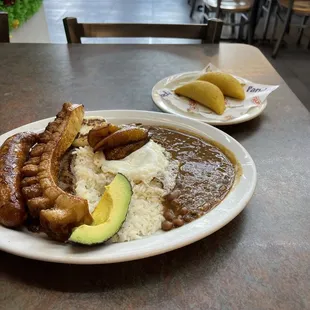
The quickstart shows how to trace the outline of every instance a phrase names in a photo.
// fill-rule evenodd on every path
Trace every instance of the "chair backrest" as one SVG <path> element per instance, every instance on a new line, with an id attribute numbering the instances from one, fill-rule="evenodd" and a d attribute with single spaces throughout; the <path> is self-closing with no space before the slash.
<path id="1" fill-rule="evenodd" d="M 286 0 L 288 1 L 282 0 L 277 0 L 278 4 L 280 7 L 284 7 L 289 13 L 290 15 L 293 11 L 294 12 L 299 15 L 306 16 L 310 16 L 310 0 L 297 0 L 299 1 L 291 0 Z"/>
<path id="2" fill-rule="evenodd" d="M 0 12 L 0 43 L 8 43 L 10 42 L 9 35 L 9 29 L 8 14 L 5 12 Z"/>
<path id="3" fill-rule="evenodd" d="M 204 43 L 218 43 L 220 39 L 222 28 L 222 21 L 217 19 L 211 20 L 210 19 L 208 25 L 202 24 L 136 24 L 122 23 L 118 24 L 106 23 L 95 24 L 89 23 L 78 23 L 76 18 L 68 17 L 63 19 L 64 26 L 68 43 L 81 43 L 81 38 L 86 37 L 139 37 L 175 38 L 199 39 Z"/>

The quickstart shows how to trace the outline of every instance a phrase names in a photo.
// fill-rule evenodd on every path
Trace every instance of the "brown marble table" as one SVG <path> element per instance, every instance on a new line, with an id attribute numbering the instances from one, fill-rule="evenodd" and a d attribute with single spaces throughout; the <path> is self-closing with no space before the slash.
<path id="1" fill-rule="evenodd" d="M 262 116 L 243 124 L 222 128 L 241 143 L 249 151 L 257 165 L 258 182 L 255 194 L 245 210 L 232 222 L 211 236 L 184 248 L 148 259 L 111 265 L 87 266 L 65 265 L 33 261 L 0 252 L 0 309 L 128 309 L 289 309 L 310 309 L 310 243 L 309 239 L 310 201 L 310 170 L 309 166 L 310 142 L 310 114 L 257 48 L 251 46 L 234 44 L 174 46 L 168 45 L 84 45 L 67 47 L 66 45 L 2 44 L 0 48 L 0 134 L 21 125 L 55 115 L 63 102 L 69 100 L 86 105 L 87 109 L 134 109 L 157 110 L 150 96 L 152 86 L 160 79 L 175 73 L 200 69 L 211 62 L 223 69 L 260 83 L 281 84 L 280 88 L 269 97 L 267 107 Z"/>

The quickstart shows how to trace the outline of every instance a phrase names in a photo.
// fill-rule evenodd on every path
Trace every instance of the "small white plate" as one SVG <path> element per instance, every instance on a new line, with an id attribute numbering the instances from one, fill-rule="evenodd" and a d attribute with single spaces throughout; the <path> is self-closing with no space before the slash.
<path id="1" fill-rule="evenodd" d="M 192 72 L 188 72 L 177 74 L 167 77 L 156 83 L 152 90 L 152 98 L 155 104 L 163 111 L 177 115 L 200 121 L 213 125 L 219 125 L 217 126 L 237 124 L 248 121 L 258 116 L 263 112 L 267 105 L 267 100 L 266 100 L 258 106 L 252 108 L 248 110 L 248 112 L 237 118 L 225 121 L 212 118 L 209 119 L 201 115 L 193 113 L 188 112 L 184 112 L 176 107 L 172 104 L 167 101 L 163 100 L 159 94 L 158 95 L 158 90 L 165 88 L 173 89 L 180 85 L 180 83 L 186 83 L 193 80 L 197 78 L 202 71 L 194 71 Z"/>
<path id="2" fill-rule="evenodd" d="M 242 174 L 239 180 L 235 182 L 233 188 L 223 201 L 215 208 L 202 217 L 181 227 L 168 232 L 160 231 L 154 235 L 130 242 L 120 243 L 90 247 L 59 243 L 49 239 L 43 234 L 30 233 L 27 229 L 19 230 L 10 229 L 0 226 L 0 249 L 13 254 L 37 260 L 74 264 L 102 264 L 120 262 L 139 259 L 160 254 L 185 246 L 201 239 L 213 233 L 228 223 L 242 211 L 252 196 L 256 185 L 256 170 L 254 162 L 246 150 L 233 138 L 216 128 L 203 123 L 169 114 L 144 111 L 127 110 L 107 111 L 98 111 L 88 112 L 87 115 L 102 116 L 109 121 L 118 124 L 138 122 L 151 125 L 168 126 L 178 129 L 187 131 L 215 141 L 221 144 L 232 152 L 242 167 Z M 20 127 L 2 135 L 0 139 L 0 146 L 9 136 L 22 131 L 42 131 L 53 118 L 49 118 Z"/>

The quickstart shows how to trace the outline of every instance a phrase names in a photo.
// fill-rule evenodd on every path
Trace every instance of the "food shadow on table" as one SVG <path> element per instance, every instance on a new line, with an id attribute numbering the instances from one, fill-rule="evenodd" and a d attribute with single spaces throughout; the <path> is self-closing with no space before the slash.
<path id="1" fill-rule="evenodd" d="M 54 264 L 26 259 L 11 255 L 12 254 L 2 253 L 0 260 L 1 265 L 0 272 L 4 278 L 9 278 L 27 285 L 56 291 L 69 292 L 83 292 L 87 291 L 100 292 L 119 289 L 133 286 L 140 283 L 144 285 L 156 281 L 164 281 L 163 289 L 167 291 L 167 287 L 173 281 L 177 280 L 178 276 L 194 277 L 196 282 L 198 273 L 202 277 L 211 277 L 213 273 L 217 271 L 225 261 L 230 259 L 231 254 L 237 246 L 240 241 L 245 230 L 246 223 L 247 209 L 246 209 L 231 222 L 223 228 L 202 240 L 190 245 L 174 251 L 156 256 L 139 260 L 129 262 L 103 265 L 76 265 Z M 173 295 L 173 290 L 168 293 Z M 175 290 L 175 294 L 179 293 Z"/>

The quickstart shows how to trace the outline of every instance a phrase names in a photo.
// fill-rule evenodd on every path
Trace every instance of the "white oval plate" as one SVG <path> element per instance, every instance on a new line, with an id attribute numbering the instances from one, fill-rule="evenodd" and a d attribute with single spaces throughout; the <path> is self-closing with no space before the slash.
<path id="1" fill-rule="evenodd" d="M 63 244 L 50 240 L 43 234 L 30 233 L 27 229 L 19 230 L 13 230 L 0 226 L 0 250 L 24 257 L 45 261 L 75 264 L 102 264 L 128 261 L 148 257 L 167 252 L 185 246 L 201 239 L 213 233 L 228 223 L 242 211 L 252 196 L 256 185 L 256 170 L 254 162 L 246 150 L 235 140 L 227 134 L 212 126 L 199 122 L 169 114 L 143 111 L 127 110 L 114 111 L 110 110 L 87 112 L 87 115 L 101 116 L 114 123 L 119 124 L 137 122 L 152 125 L 164 125 L 198 134 L 203 137 L 216 141 L 234 153 L 242 168 L 243 172 L 241 177 L 227 196 L 218 206 L 202 217 L 181 227 L 168 232 L 161 231 L 151 236 L 129 242 L 87 247 L 68 244 Z M 42 131 L 53 118 L 49 118 L 20 127 L 2 135 L 0 139 L 0 146 L 10 135 L 23 131 Z"/>
<path id="2" fill-rule="evenodd" d="M 165 78 L 156 83 L 152 90 L 152 98 L 157 107 L 163 111 L 196 120 L 207 123 L 211 125 L 221 126 L 226 125 L 230 125 L 242 123 L 250 120 L 258 116 L 263 112 L 267 105 L 267 100 L 258 106 L 249 109 L 248 112 L 237 118 L 225 121 L 221 120 L 209 119 L 201 115 L 188 112 L 187 113 L 179 109 L 170 103 L 162 99 L 157 92 L 159 90 L 164 88 L 173 89 L 180 85 L 180 83 L 186 83 L 195 79 L 199 75 L 200 71 L 194 71 L 192 72 L 185 72 L 180 74 L 176 74 Z"/>

